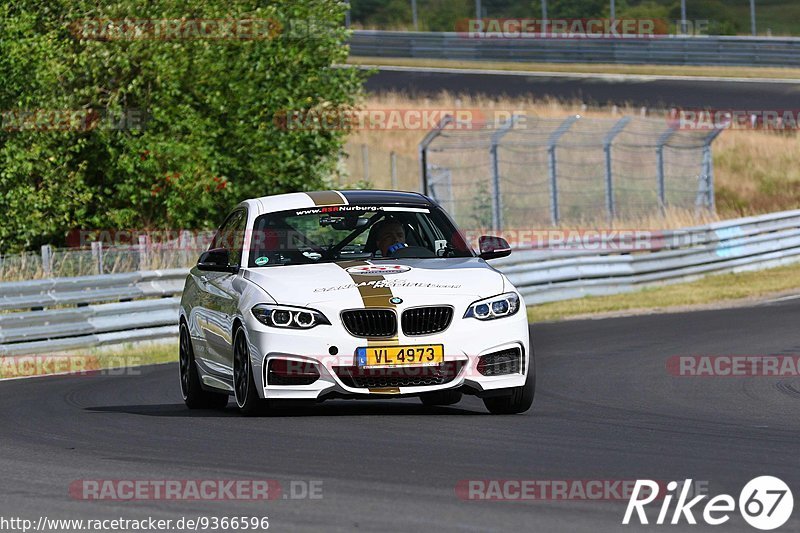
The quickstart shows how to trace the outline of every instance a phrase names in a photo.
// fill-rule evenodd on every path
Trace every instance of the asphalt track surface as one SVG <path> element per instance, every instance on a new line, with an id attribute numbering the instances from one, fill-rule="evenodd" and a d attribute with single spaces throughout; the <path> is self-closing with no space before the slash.
<path id="1" fill-rule="evenodd" d="M 0 516 L 39 518 L 179 518 L 183 516 L 269 516 L 271 531 L 654 531 L 754 531 L 736 512 L 725 526 L 621 526 L 625 501 L 558 501 L 516 502 L 464 501 L 455 496 L 454 486 L 461 479 L 691 479 L 706 481 L 711 494 L 737 494 L 750 478 L 770 474 L 784 479 L 800 499 L 800 381 L 796 378 L 677 378 L 664 370 L 668 356 L 690 354 L 796 354 L 800 352 L 800 299 L 748 308 L 542 324 L 531 327 L 538 361 L 538 389 L 533 411 L 521 416 L 489 416 L 480 401 L 469 397 L 456 406 L 425 409 L 416 400 L 334 401 L 310 407 L 288 409 L 262 418 L 241 418 L 230 405 L 225 411 L 187 411 L 179 397 L 176 364 L 143 367 L 137 375 L 51 377 L 0 382 L 0 449 L 2 465 Z M 74 479 L 276 479 L 286 487 L 291 480 L 322 480 L 323 498 L 260 502 L 86 501 L 70 498 L 67 488 Z M 781 531 L 800 531 L 798 510 Z"/>
<path id="2" fill-rule="evenodd" d="M 750 110 L 797 110 L 800 99 L 800 83 L 775 82 L 668 79 L 653 77 L 569 77 L 538 75 L 426 72 L 382 70 L 371 77 L 365 85 L 368 92 L 376 93 L 390 91 L 403 92 L 412 96 L 434 95 L 442 91 L 458 94 L 543 98 L 550 97 L 566 101 L 576 100 L 595 105 L 611 104 L 664 109 L 675 107 Z"/>

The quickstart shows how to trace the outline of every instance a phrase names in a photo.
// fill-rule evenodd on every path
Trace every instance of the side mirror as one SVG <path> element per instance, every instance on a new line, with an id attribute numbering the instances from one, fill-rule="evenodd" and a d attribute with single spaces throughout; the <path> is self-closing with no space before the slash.
<path id="1" fill-rule="evenodd" d="M 490 236 L 480 236 L 479 241 L 480 257 L 487 260 L 503 257 L 510 255 L 512 250 L 510 246 L 506 240 L 500 237 Z"/>
<path id="2" fill-rule="evenodd" d="M 229 264 L 230 258 L 230 254 L 228 250 L 220 248 L 216 248 L 202 253 L 197 264 L 197 268 L 202 271 L 222 272 L 236 274 L 239 270 L 239 266 Z"/>

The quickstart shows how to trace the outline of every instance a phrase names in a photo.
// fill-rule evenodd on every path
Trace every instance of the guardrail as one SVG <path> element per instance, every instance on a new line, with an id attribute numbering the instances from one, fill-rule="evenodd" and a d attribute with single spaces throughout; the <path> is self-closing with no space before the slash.
<path id="1" fill-rule="evenodd" d="M 0 311 L 17 311 L 0 314 L 0 356 L 60 351 L 82 347 L 157 339 L 176 336 L 179 299 L 188 269 L 161 270 L 118 274 L 37 280 L 22 282 L 0 283 Z"/>
<path id="2" fill-rule="evenodd" d="M 800 261 L 800 210 L 730 220 L 676 231 L 659 232 L 653 246 L 640 250 L 626 250 L 626 243 L 611 243 L 608 250 L 570 250 L 554 251 L 545 247 L 539 248 L 518 249 L 510 256 L 491 263 L 507 275 L 530 305 L 593 295 L 597 296 L 627 292 L 650 285 L 693 280 L 710 273 L 733 272 L 766 268 Z"/>
<path id="3" fill-rule="evenodd" d="M 675 36 L 647 39 L 630 39 L 474 38 L 455 32 L 407 32 L 368 30 L 355 30 L 350 39 L 350 53 L 355 56 L 521 62 L 556 62 L 693 65 L 770 66 L 784 67 L 800 65 L 800 38 L 772 38 L 729 36 L 699 36 L 693 37 Z"/>
<path id="4" fill-rule="evenodd" d="M 608 250 L 554 250 L 546 244 L 538 248 L 519 248 L 509 257 L 493 261 L 493 265 L 506 274 L 523 295 L 528 305 L 593 295 L 616 294 L 651 285 L 691 280 L 710 273 L 753 270 L 800 261 L 800 209 L 721 222 L 681 230 L 659 232 L 647 248 L 630 250 L 631 243 L 623 239 L 612 242 Z M 0 312 L 0 356 L 60 351 L 82 347 L 172 337 L 176 337 L 179 300 L 187 269 L 167 270 L 5 283 L 0 283 Z"/>

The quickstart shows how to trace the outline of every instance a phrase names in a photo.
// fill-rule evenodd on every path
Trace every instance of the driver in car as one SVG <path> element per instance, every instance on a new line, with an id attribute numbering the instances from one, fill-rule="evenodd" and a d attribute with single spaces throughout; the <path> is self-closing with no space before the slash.
<path id="1" fill-rule="evenodd" d="M 396 220 L 386 220 L 380 222 L 376 230 L 376 244 L 378 249 L 383 257 L 388 257 L 398 250 L 407 247 L 405 233 L 402 223 Z"/>

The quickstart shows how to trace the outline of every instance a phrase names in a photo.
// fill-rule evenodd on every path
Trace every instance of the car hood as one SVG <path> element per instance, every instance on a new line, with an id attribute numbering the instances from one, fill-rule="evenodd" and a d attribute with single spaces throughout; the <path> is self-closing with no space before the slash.
<path id="1" fill-rule="evenodd" d="M 504 276 L 480 258 L 460 258 L 400 259 L 390 261 L 347 261 L 314 265 L 302 265 L 256 268 L 249 269 L 244 272 L 244 277 L 259 286 L 278 303 L 292 305 L 305 306 L 334 301 L 343 307 L 357 307 L 387 304 L 390 298 L 409 299 L 414 302 L 427 303 L 436 301 L 445 302 L 452 300 L 475 300 L 502 293 L 506 284 Z"/>

